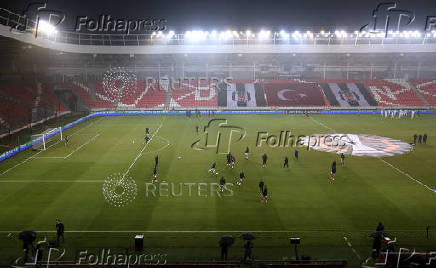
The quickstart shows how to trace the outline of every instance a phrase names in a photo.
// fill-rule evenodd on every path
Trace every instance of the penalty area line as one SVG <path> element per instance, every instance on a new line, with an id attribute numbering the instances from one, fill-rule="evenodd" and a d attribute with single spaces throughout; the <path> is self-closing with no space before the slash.
<path id="1" fill-rule="evenodd" d="M 36 156 L 43 152 L 41 149 L 40 151 L 31 156 L 20 162 L 8 169 L 1 173 L 0 172 L 0 176 L 4 175 L 5 174 L 11 170 L 27 162 L 32 159 L 36 158 Z M 92 122 L 88 125 L 76 131 L 69 136 L 72 136 L 77 135 L 78 133 L 101 121 L 103 118 L 100 119 Z M 47 147 L 46 150 L 60 143 L 62 141 L 60 140 L 55 143 Z"/>
<path id="2" fill-rule="evenodd" d="M 66 159 L 68 158 L 83 147 L 90 143 L 90 142 L 94 140 L 101 135 L 99 134 L 101 133 L 97 133 L 94 137 L 91 138 L 85 143 L 76 148 L 76 149 L 66 156 L 63 158 Z"/>

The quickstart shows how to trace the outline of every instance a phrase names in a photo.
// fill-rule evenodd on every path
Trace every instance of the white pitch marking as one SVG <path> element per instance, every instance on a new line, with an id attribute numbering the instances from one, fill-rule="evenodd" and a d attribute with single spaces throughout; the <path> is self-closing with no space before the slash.
<path id="1" fill-rule="evenodd" d="M 34 158 L 38 155 L 44 151 L 40 151 L 31 156 L 21 162 L 10 168 L 1 173 L 0 176 L 1 176 L 13 169 L 14 169 L 19 166 Z M 103 118 L 100 119 L 95 122 L 92 122 L 87 126 L 78 130 L 69 136 L 73 136 L 85 129 L 86 129 L 95 123 L 101 121 Z M 47 149 L 51 148 L 51 147 L 60 143 L 60 141 L 57 142 L 47 147 Z"/>
<path id="2" fill-rule="evenodd" d="M 83 147 L 90 143 L 90 142 L 94 140 L 101 135 L 99 134 L 101 133 L 97 133 L 94 137 L 90 138 L 87 142 L 76 148 L 76 149 L 66 156 L 63 158 L 66 159 L 70 157 L 70 156 L 79 150 Z"/>
<path id="3" fill-rule="evenodd" d="M 385 159 L 378 158 L 379 160 L 397 171 L 402 174 L 409 178 L 411 180 L 415 182 L 429 190 L 433 192 L 434 193 L 436 193 L 436 190 L 430 187 L 419 180 L 413 177 L 407 173 L 401 170 L 395 166 L 384 160 Z"/>
<path id="4" fill-rule="evenodd" d="M 38 152 L 28 158 L 8 169 L 1 173 L 0 176 L 3 175 L 13 169 L 14 169 L 19 166 L 34 158 L 38 155 L 43 152 L 42 150 Z M 48 149 L 55 145 L 56 145 L 61 142 L 59 141 L 47 147 L 46 149 Z"/>
<path id="5" fill-rule="evenodd" d="M 155 136 L 163 125 L 163 121 L 153 134 L 149 141 L 144 146 L 139 153 L 132 162 L 128 169 L 126 171 L 123 175 L 123 180 L 128 173 L 129 173 L 130 169 L 134 166 L 136 162 L 142 155 L 148 144 L 150 144 Z M 165 120 L 165 119 L 166 118 L 162 119 Z"/>
<path id="6" fill-rule="evenodd" d="M 388 166 L 404 175 L 410 179 L 411 180 L 426 188 L 426 189 L 431 191 L 434 193 L 436 193 L 436 189 L 434 189 L 425 184 L 419 180 L 413 177 L 407 173 L 403 171 L 386 161 L 384 159 L 378 158 L 379 160 Z M 313 121 L 326 128 L 335 132 L 336 132 L 335 130 L 316 120 L 311 117 L 310 117 Z"/>
<path id="7" fill-rule="evenodd" d="M 337 131 L 331 128 L 324 124 L 313 118 L 311 117 L 313 116 L 309 116 L 310 119 L 320 125 L 323 126 L 323 127 L 328 129 L 334 132 L 335 133 L 337 133 Z"/>
<path id="8" fill-rule="evenodd" d="M 360 261 L 361 260 L 362 260 L 361 256 L 360 256 L 352 245 L 348 240 L 348 238 L 344 236 L 344 239 L 349 248 L 350 248 Z"/>

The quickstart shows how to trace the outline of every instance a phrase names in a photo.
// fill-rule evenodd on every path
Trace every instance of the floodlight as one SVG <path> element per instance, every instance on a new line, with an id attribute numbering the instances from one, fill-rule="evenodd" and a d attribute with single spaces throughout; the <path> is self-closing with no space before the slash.
<path id="1" fill-rule="evenodd" d="M 279 33 L 281 38 L 285 39 L 289 39 L 290 36 L 289 33 L 288 33 L 283 30 L 282 29 Z"/>
<path id="2" fill-rule="evenodd" d="M 169 32 L 166 37 L 168 38 L 166 39 L 170 39 L 175 35 L 174 31 L 169 31 Z"/>
<path id="3" fill-rule="evenodd" d="M 52 25 L 48 22 L 43 20 L 40 20 L 38 24 L 38 31 L 49 35 L 52 34 L 56 34 L 57 32 L 56 27 Z"/>
<path id="4" fill-rule="evenodd" d="M 270 36 L 271 32 L 268 30 L 269 31 L 261 30 L 258 35 L 259 38 L 262 39 L 266 39 L 270 38 Z"/>

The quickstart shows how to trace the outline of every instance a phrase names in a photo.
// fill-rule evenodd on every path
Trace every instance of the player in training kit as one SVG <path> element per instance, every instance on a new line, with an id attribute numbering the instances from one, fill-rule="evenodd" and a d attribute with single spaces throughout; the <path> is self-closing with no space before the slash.
<path id="1" fill-rule="evenodd" d="M 240 186 L 243 182 L 245 178 L 245 175 L 243 171 L 240 173 L 240 177 L 239 180 L 235 183 Z"/>
<path id="2" fill-rule="evenodd" d="M 232 154 L 231 156 L 231 163 L 230 164 L 231 168 L 234 168 L 235 166 L 235 158 Z"/>
<path id="3" fill-rule="evenodd" d="M 216 172 L 216 162 L 214 162 L 208 172 L 213 174 L 215 175 L 219 174 Z"/>
<path id="4" fill-rule="evenodd" d="M 220 191 L 223 192 L 224 190 L 225 185 L 226 183 L 226 179 L 225 181 L 224 177 L 221 177 L 220 182 Z"/>
<path id="5" fill-rule="evenodd" d="M 284 167 L 288 168 L 290 166 L 288 164 L 289 160 L 287 156 L 286 156 L 284 160 L 284 164 L 283 167 L 286 168 Z"/>
<path id="6" fill-rule="evenodd" d="M 417 134 L 413 134 L 415 135 L 413 136 L 414 140 L 413 144 L 416 144 L 417 140 Z"/>
<path id="7" fill-rule="evenodd" d="M 153 176 L 152 183 L 158 182 L 157 181 L 157 176 L 158 178 L 157 170 L 156 166 L 153 171 Z"/>
<path id="8" fill-rule="evenodd" d="M 421 144 L 422 140 L 422 136 L 423 135 L 419 134 L 418 139 L 418 143 Z"/>
<path id="9" fill-rule="evenodd" d="M 263 191 L 262 190 L 262 195 L 263 199 L 260 201 L 263 203 L 267 203 L 268 199 L 268 191 L 266 186 L 265 184 Z"/>
<path id="10" fill-rule="evenodd" d="M 147 145 L 150 140 L 150 139 L 147 134 L 145 137 L 145 141 Z"/>
<path id="11" fill-rule="evenodd" d="M 266 167 L 267 161 L 267 156 L 265 152 L 262 157 L 262 167 Z"/>
<path id="12" fill-rule="evenodd" d="M 294 154 L 295 160 L 298 160 L 299 153 L 298 150 L 295 150 Z"/>
<path id="13" fill-rule="evenodd" d="M 65 146 L 68 146 L 69 141 L 69 137 L 67 136 L 65 136 Z"/>
<path id="14" fill-rule="evenodd" d="M 345 157 L 344 153 L 341 153 L 340 157 L 341 159 L 341 166 L 344 166 L 345 162 Z"/>
<path id="15" fill-rule="evenodd" d="M 336 161 L 333 161 L 331 168 L 331 173 L 330 180 L 332 180 L 332 181 L 336 179 L 334 178 L 336 173 Z"/>
<path id="16" fill-rule="evenodd" d="M 264 187 L 264 183 L 263 180 L 260 180 L 259 185 L 260 192 L 262 195 Z"/>
<path id="17" fill-rule="evenodd" d="M 157 154 L 155 157 L 155 167 L 159 167 L 158 166 L 159 159 Z"/>
<path id="18" fill-rule="evenodd" d="M 245 159 L 248 160 L 249 153 L 249 149 L 247 145 L 244 155 L 245 155 Z"/>
<path id="19" fill-rule="evenodd" d="M 195 127 L 197 135 L 199 132 L 199 126 L 197 125 Z"/>
<path id="20" fill-rule="evenodd" d="M 424 134 L 423 137 L 423 143 L 426 144 L 427 140 L 427 134 Z"/>
<path id="21" fill-rule="evenodd" d="M 230 152 L 227 154 L 227 166 L 230 166 L 231 164 L 232 156 Z"/>
<path id="22" fill-rule="evenodd" d="M 146 130 L 146 134 L 149 134 L 149 128 L 147 126 Z"/>

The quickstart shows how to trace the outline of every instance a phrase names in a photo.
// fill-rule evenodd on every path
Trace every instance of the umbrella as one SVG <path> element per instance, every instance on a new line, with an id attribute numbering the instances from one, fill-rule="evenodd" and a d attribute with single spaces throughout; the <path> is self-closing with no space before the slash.
<path id="1" fill-rule="evenodd" d="M 23 242 L 28 242 L 32 243 L 36 238 L 36 232 L 35 232 L 31 230 L 26 230 L 28 231 L 23 231 L 20 233 L 19 234 L 19 239 L 25 241 Z"/>
<path id="2" fill-rule="evenodd" d="M 245 232 L 241 234 L 240 237 L 241 238 L 244 240 L 254 240 L 256 238 L 254 234 L 250 232 Z"/>
<path id="3" fill-rule="evenodd" d="M 234 237 L 230 235 L 225 235 L 221 237 L 219 241 L 219 245 L 222 246 L 231 246 L 234 242 Z"/>

